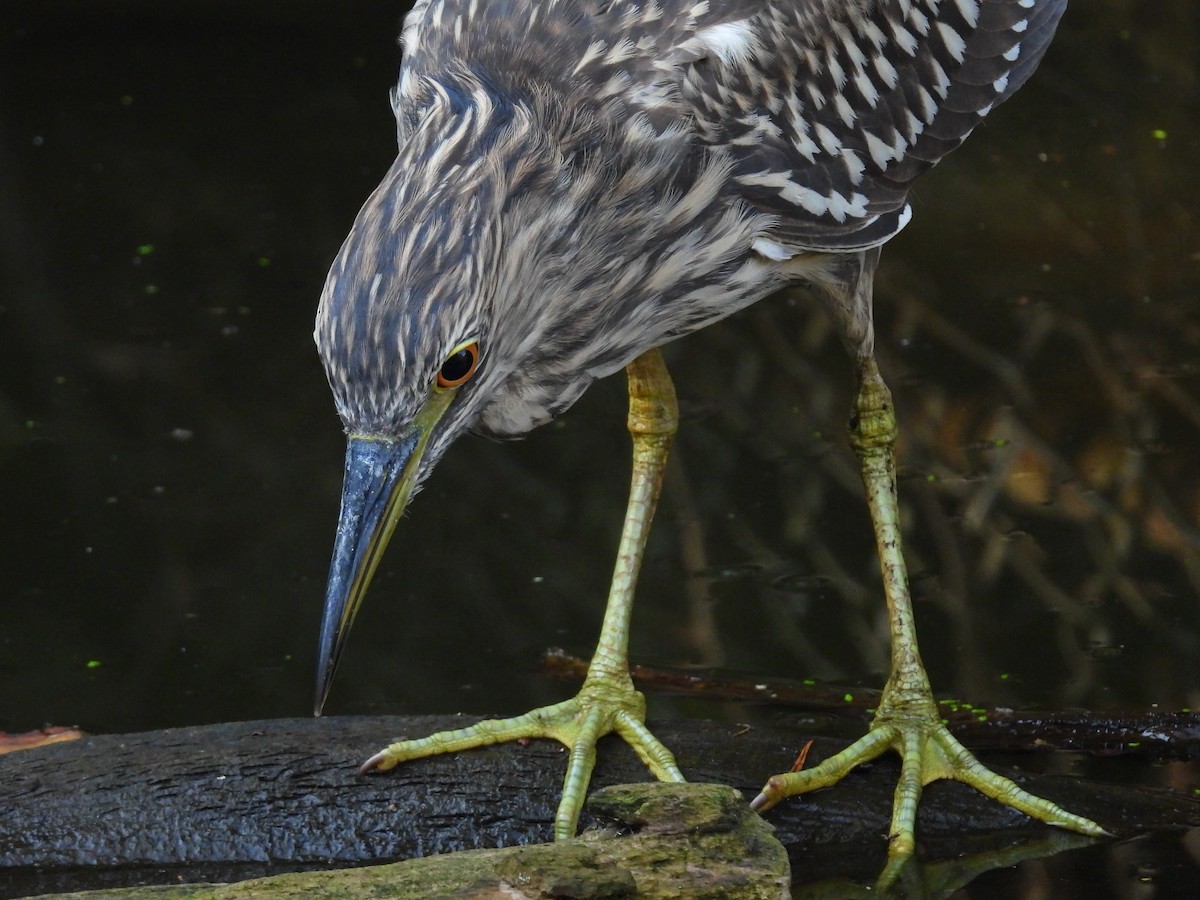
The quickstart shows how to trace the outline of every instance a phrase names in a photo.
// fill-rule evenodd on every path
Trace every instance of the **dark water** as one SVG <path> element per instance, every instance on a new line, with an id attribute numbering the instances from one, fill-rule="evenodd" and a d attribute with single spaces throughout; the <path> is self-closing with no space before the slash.
<path id="1" fill-rule="evenodd" d="M 310 708 L 317 626 L 338 501 L 343 440 L 309 334 L 323 274 L 358 208 L 394 156 L 394 129 L 386 95 L 398 65 L 399 2 L 50 2 L 0 8 L 0 729 L 20 731 L 51 722 L 107 732 L 303 714 Z M 1200 7 L 1188 0 L 1076 0 L 1037 78 L 916 190 L 916 221 L 887 248 L 878 282 L 880 355 L 902 416 L 902 495 L 924 653 L 938 691 L 1011 707 L 1200 707 L 1200 175 Z M 801 295 L 773 300 L 681 342 L 668 352 L 685 414 L 677 454 L 643 576 L 631 653 L 640 662 L 877 685 L 886 664 L 882 605 L 861 491 L 843 435 L 850 370 L 822 315 Z M 571 688 L 536 675 L 535 654 L 553 644 L 586 656 L 599 622 L 628 479 L 622 382 L 598 384 L 566 417 L 515 445 L 465 439 L 450 453 L 401 526 L 361 617 L 330 699 L 330 712 L 515 712 L 565 696 Z M 652 715 L 752 716 L 752 711 L 653 696 Z M 1194 788 L 1193 771 L 1105 767 L 1092 774 Z"/>

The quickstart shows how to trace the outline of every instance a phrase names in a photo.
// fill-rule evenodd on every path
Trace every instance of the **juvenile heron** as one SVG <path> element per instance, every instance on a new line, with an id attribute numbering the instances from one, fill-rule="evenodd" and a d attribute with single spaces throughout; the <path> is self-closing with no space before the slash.
<path id="1" fill-rule="evenodd" d="M 1037 819 L 1094 835 L 1102 829 L 986 770 L 942 726 L 918 650 L 897 521 L 893 407 L 873 357 L 872 282 L 882 245 L 909 222 L 909 187 L 1032 74 L 1056 28 L 1066 0 L 418 0 L 403 27 L 404 58 L 392 101 L 399 132 L 399 156 L 359 214 L 328 275 L 317 316 L 316 339 L 349 441 L 340 519 L 322 625 L 316 708 L 320 711 L 354 617 L 399 516 L 450 444 L 464 432 L 516 437 L 566 411 L 594 379 L 627 370 L 633 454 L 632 486 L 601 636 L 583 687 L 574 699 L 521 716 L 391 745 L 365 762 L 364 769 L 386 769 L 406 760 L 521 738 L 557 738 L 570 750 L 555 836 L 574 835 L 600 735 L 616 731 L 661 780 L 683 780 L 673 756 L 644 725 L 645 702 L 628 675 L 627 642 L 633 592 L 677 416 L 673 387 L 657 348 L 796 282 L 810 284 L 824 301 L 852 358 L 857 384 L 849 437 L 861 466 L 881 562 L 892 640 L 891 673 L 867 736 L 808 772 L 772 776 L 753 805 L 762 809 L 789 795 L 833 784 L 855 766 L 893 748 L 904 760 L 889 835 L 894 859 L 913 852 L 916 807 L 924 784 L 941 777 L 959 779 Z"/>

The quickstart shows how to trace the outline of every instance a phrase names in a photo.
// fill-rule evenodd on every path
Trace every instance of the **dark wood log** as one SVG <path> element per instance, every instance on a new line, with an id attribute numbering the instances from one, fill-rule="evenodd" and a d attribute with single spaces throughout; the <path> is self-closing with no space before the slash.
<path id="1" fill-rule="evenodd" d="M 588 830 L 573 840 L 489 850 L 473 850 L 412 859 L 398 863 L 318 872 L 291 873 L 222 885 L 132 887 L 99 892 L 102 896 L 127 900 L 162 900 L 163 895 L 201 900 L 264 900 L 271 897 L 335 898 L 339 900 L 372 900 L 381 896 L 415 900 L 450 896 L 464 900 L 497 900 L 501 898 L 594 898 L 608 900 L 677 900 L 681 895 L 700 900 L 776 900 L 789 894 L 790 874 L 787 852 L 773 836 L 771 826 L 752 812 L 738 791 L 723 785 L 643 783 L 605 788 L 591 795 L 590 806 L 616 827 Z M 96 899 L 95 892 L 59 896 Z"/>
<path id="2" fill-rule="evenodd" d="M 278 872 L 396 860 L 466 849 L 521 845 L 548 841 L 565 765 L 565 752 L 548 741 L 512 744 L 411 763 L 384 774 L 358 775 L 364 757 L 395 737 L 414 737 L 473 721 L 463 716 L 275 720 L 95 737 L 6 755 L 0 763 L 0 891 L 4 896 L 154 881 L 231 881 Z M 887 824 L 898 763 L 886 758 L 851 775 L 837 788 L 785 802 L 767 815 L 790 854 L 814 879 L 833 873 L 870 882 L 883 865 Z M 673 748 L 689 780 L 730 784 L 752 795 L 767 775 L 788 768 L 807 735 L 795 731 L 686 720 L 654 725 L 656 733 Z M 1000 846 L 1048 830 L 956 783 L 930 785 L 919 818 L 921 850 L 932 859 Z M 1200 823 L 1200 803 L 1188 797 L 1060 777 L 1013 775 L 1019 782 L 1123 835 Z M 605 738 L 593 783 L 595 787 L 645 780 L 646 772 L 627 746 Z M 841 747 L 840 742 L 817 739 L 808 765 Z"/>

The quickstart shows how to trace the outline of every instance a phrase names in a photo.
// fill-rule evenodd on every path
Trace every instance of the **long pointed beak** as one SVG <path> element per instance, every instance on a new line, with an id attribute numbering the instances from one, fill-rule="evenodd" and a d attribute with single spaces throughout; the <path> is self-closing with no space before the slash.
<path id="1" fill-rule="evenodd" d="M 348 440 L 340 515 L 326 595 L 321 629 L 314 715 L 320 715 L 328 695 L 334 674 L 352 624 L 386 546 L 411 494 L 427 434 L 423 429 L 414 428 L 409 436 L 395 442 L 354 436 Z"/>

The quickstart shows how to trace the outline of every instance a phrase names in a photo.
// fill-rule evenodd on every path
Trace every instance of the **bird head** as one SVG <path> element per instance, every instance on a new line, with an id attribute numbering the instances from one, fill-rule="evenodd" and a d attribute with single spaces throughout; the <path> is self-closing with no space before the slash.
<path id="1" fill-rule="evenodd" d="M 530 93 L 521 103 L 504 98 L 487 86 L 464 78 L 426 84 L 419 109 L 396 109 L 402 125 L 400 154 L 360 212 L 331 269 L 319 305 L 315 337 L 348 439 L 342 504 L 322 624 L 316 710 L 322 708 L 344 642 L 385 546 L 410 499 L 452 442 L 466 430 L 503 438 L 521 436 L 569 407 L 594 379 L 619 369 L 637 355 L 732 309 L 678 301 L 690 290 L 712 299 L 714 277 L 749 279 L 735 263 L 761 224 L 721 195 L 728 166 L 724 160 L 696 148 L 683 128 L 656 128 L 643 118 Z"/>

